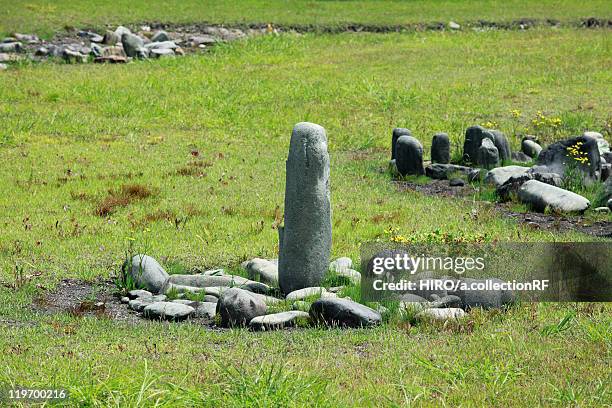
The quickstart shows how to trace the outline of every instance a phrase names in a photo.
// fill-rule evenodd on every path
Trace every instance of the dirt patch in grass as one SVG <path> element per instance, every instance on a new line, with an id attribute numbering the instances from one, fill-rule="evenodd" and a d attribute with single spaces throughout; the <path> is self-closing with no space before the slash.
<path id="1" fill-rule="evenodd" d="M 46 314 L 67 313 L 80 317 L 87 316 L 93 316 L 132 323 L 148 322 L 140 314 L 130 309 L 127 304 L 122 304 L 114 282 L 107 280 L 101 280 L 90 282 L 72 279 L 63 279 L 53 291 L 45 291 L 33 301 L 32 307 L 34 311 Z M 191 318 L 183 323 L 189 323 L 201 325 L 208 327 L 213 323 L 209 318 Z"/>
<path id="2" fill-rule="evenodd" d="M 510 207 L 511 203 L 501 203 L 495 202 L 494 207 L 500 216 L 509 217 L 531 228 L 557 232 L 578 231 L 588 235 L 606 238 L 612 238 L 612 222 L 608 221 L 589 221 L 586 217 L 577 215 L 553 215 L 530 212 L 519 212 L 513 211 Z M 477 192 L 468 182 L 465 186 L 456 187 L 450 185 L 448 180 L 432 180 L 424 184 L 404 181 L 394 181 L 399 191 L 416 191 L 431 196 L 454 197 L 473 197 Z"/>
<path id="3" fill-rule="evenodd" d="M 155 194 L 153 190 L 141 184 L 127 184 L 122 186 L 116 190 L 109 190 L 108 195 L 97 205 L 95 212 L 97 216 L 105 217 L 115 212 L 118 207 L 124 207 L 133 202 L 145 199 Z"/>
<path id="4" fill-rule="evenodd" d="M 193 161 L 188 163 L 188 164 L 177 169 L 176 174 L 183 176 L 204 177 L 208 174 L 203 170 L 214 165 L 208 162 L 200 161 Z"/>

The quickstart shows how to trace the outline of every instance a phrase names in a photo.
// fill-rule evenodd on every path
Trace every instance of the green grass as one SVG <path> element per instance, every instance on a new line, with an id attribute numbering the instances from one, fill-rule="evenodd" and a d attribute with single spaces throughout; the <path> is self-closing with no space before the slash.
<path id="1" fill-rule="evenodd" d="M 325 27 L 345 25 L 352 23 L 378 26 L 401 25 L 438 22 L 447 23 L 452 20 L 460 23 L 481 21 L 506 22 L 519 19 L 554 20 L 564 22 L 593 17 L 608 19 L 612 16 L 608 2 L 604 0 L 584 2 L 572 0 L 544 0 L 536 2 L 528 2 L 517 0 L 487 0 L 467 1 L 457 0 L 429 1 L 425 0 L 395 1 L 337 1 L 315 0 L 288 0 L 282 1 L 242 0 L 238 2 L 229 2 L 221 0 L 184 0 L 180 2 L 167 2 L 161 1 L 137 2 L 122 0 L 111 2 L 59 0 L 51 2 L 44 0 L 10 1 L 1 0 L 0 5 L 0 33 L 31 31 L 48 36 L 59 28 L 84 26 L 100 28 L 105 24 L 125 24 L 147 22 L 180 23 L 209 22 L 230 24 L 271 23 L 286 25 Z"/>
<path id="2" fill-rule="evenodd" d="M 292 126 L 299 121 L 313 121 L 327 128 L 331 158 L 333 222 L 333 255 L 359 259 L 359 244 L 382 236 L 390 225 L 406 236 L 442 231 L 457 235 L 486 234 L 488 240 L 581 241 L 594 239 L 576 232 L 556 235 L 522 226 L 475 201 L 433 197 L 396 190 L 386 171 L 392 127 L 408 127 L 424 144 L 426 157 L 434 133 L 445 130 L 456 145 L 469 125 L 496 121 L 517 149 L 521 137 L 512 130 L 527 127 L 538 110 L 563 119 L 559 128 L 543 130 L 550 139 L 572 135 L 587 129 L 610 133 L 611 36 L 604 30 L 541 29 L 524 32 L 303 35 L 259 38 L 219 47 L 209 55 L 115 66 L 44 64 L 22 64 L 0 74 L 0 209 L 0 280 L 13 284 L 15 263 L 24 267 L 24 274 L 35 275 L 20 291 L 0 287 L 0 321 L 17 320 L 19 325 L 0 323 L 0 383 L 69 387 L 76 406 L 133 406 L 170 405 L 233 406 L 249 400 L 253 405 L 370 406 L 412 404 L 458 406 L 568 405 L 599 406 L 610 403 L 610 305 L 519 305 L 507 313 L 473 312 L 465 323 L 440 327 L 399 322 L 371 330 L 299 330 L 281 333 L 213 332 L 191 325 L 147 323 L 131 326 L 103 319 L 36 315 L 29 307 L 40 285 L 51 288 L 63 277 L 93 279 L 118 272 L 130 238 L 175 272 L 222 267 L 234 270 L 241 261 L 254 257 L 277 257 L 276 208 L 283 205 L 285 160 Z M 576 314 L 558 330 L 545 329 L 561 323 L 570 311 Z M 99 208 L 110 201 L 112 210 L 101 217 Z M 518 120 L 510 115 L 513 108 L 523 112 Z"/>

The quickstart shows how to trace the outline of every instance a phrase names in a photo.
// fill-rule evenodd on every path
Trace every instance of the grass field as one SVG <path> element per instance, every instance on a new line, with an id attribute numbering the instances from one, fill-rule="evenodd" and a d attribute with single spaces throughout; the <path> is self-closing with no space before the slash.
<path id="1" fill-rule="evenodd" d="M 272 23 L 282 25 L 325 27 L 354 23 L 378 26 L 454 21 L 464 23 L 481 21 L 507 22 L 520 19 L 555 20 L 562 22 L 572 22 L 591 17 L 610 19 L 612 15 L 608 2 L 604 0 L 593 0 L 585 3 L 572 0 L 548 0 L 526 2 L 519 0 L 478 0 L 474 1 L 452 0 L 432 1 L 422 0 L 338 1 L 316 0 L 286 0 L 282 1 L 244 0 L 237 2 L 218 0 L 185 0 L 178 2 L 165 2 L 161 1 L 139 2 L 120 0 L 110 2 L 58 0 L 52 2 L 43 0 L 10 1 L 2 0 L 0 4 L 0 34 L 15 31 L 35 31 L 40 35 L 49 35 L 59 28 L 88 26 L 100 27 L 106 24 L 123 24 L 147 22 L 181 23 L 208 22 L 231 24 Z"/>
<path id="2" fill-rule="evenodd" d="M 303 330 L 264 334 L 238 330 L 217 332 L 190 325 L 148 323 L 132 326 L 103 319 L 37 315 L 28 306 L 43 286 L 51 289 L 63 277 L 91 280 L 116 274 L 130 237 L 163 263 L 190 268 L 235 267 L 246 258 L 277 256 L 276 208 L 283 205 L 285 160 L 292 126 L 299 121 L 313 121 L 327 128 L 331 159 L 333 223 L 333 255 L 359 259 L 359 244 L 383 235 L 390 225 L 411 236 L 442 231 L 469 238 L 485 234 L 487 241 L 588 241 L 594 238 L 577 233 L 556 234 L 524 227 L 473 200 L 446 199 L 396 190 L 385 171 L 392 127 L 405 126 L 424 142 L 427 157 L 432 134 L 445 130 L 458 145 L 467 126 L 489 122 L 508 134 L 515 148 L 526 129 L 548 141 L 592 129 L 611 135 L 612 44 L 609 30 L 540 29 L 523 32 L 288 35 L 258 38 L 220 46 L 209 54 L 121 66 L 28 64 L 0 73 L 0 280 L 13 283 L 16 264 L 35 277 L 18 291 L 0 286 L 0 383 L 69 388 L 76 406 L 303 406 L 396 406 L 403 405 L 450 406 L 610 406 L 612 318 L 609 304 L 560 304 L 520 305 L 505 313 L 475 311 L 466 323 L 445 328 L 396 324 L 369 330 Z M 180 22 L 196 20 L 300 22 L 303 8 L 308 22 L 388 22 L 493 19 L 529 16 L 568 19 L 609 13 L 604 2 L 563 2 L 546 14 L 541 11 L 554 2 L 538 2 L 522 8 L 517 3 L 479 2 L 473 8 L 460 1 L 431 4 L 422 2 L 383 2 L 360 2 L 362 9 L 349 2 L 291 2 L 292 14 L 260 2 L 244 3 L 249 12 L 220 2 L 184 3 L 172 15 L 165 5 L 131 7 L 128 21 L 161 20 Z M 112 22 L 123 18 L 122 5 L 106 6 L 84 2 L 64 14 L 69 2 L 32 2 L 2 6 L 0 31 L 43 31 L 66 24 Z M 532 125 L 539 110 L 547 117 L 562 119 L 559 127 Z"/>

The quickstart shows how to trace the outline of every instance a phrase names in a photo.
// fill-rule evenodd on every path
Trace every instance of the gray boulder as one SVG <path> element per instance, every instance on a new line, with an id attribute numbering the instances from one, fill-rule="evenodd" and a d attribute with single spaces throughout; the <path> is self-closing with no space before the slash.
<path id="1" fill-rule="evenodd" d="M 539 144 L 532 140 L 528 139 L 524 139 L 521 143 L 521 151 L 528 156 L 532 158 L 537 158 L 541 152 L 542 148 Z"/>
<path id="2" fill-rule="evenodd" d="M 446 164 L 450 163 L 450 143 L 449 136 L 445 133 L 438 133 L 433 136 L 432 142 L 431 153 L 431 159 L 432 163 L 439 163 Z"/>
<path id="3" fill-rule="evenodd" d="M 136 289 L 138 290 L 132 290 L 128 292 L 128 297 L 131 299 L 133 299 L 141 297 L 152 297 L 153 295 L 152 293 L 146 290 Z"/>
<path id="4" fill-rule="evenodd" d="M 170 41 L 170 38 L 166 32 L 162 30 L 158 30 L 160 31 L 156 31 L 151 38 L 152 43 L 153 42 L 157 42 Z"/>
<path id="5" fill-rule="evenodd" d="M 155 302 L 145 307 L 143 311 L 143 316 L 149 318 L 176 321 L 184 320 L 185 319 L 194 313 L 195 309 L 193 307 L 182 304 L 171 302 Z"/>
<path id="6" fill-rule="evenodd" d="M 163 302 L 167 299 L 165 295 L 158 295 L 154 296 L 147 297 L 147 296 L 140 297 L 130 300 L 129 300 L 128 304 L 129 308 L 137 312 L 142 312 L 146 306 L 158 302 Z"/>
<path id="7" fill-rule="evenodd" d="M 174 57 L 176 52 L 172 49 L 164 48 L 157 48 L 155 49 L 150 49 L 148 53 L 149 57 L 156 58 L 163 58 Z"/>
<path id="8" fill-rule="evenodd" d="M 319 285 L 328 270 L 332 236 L 330 190 L 330 172 L 326 133 L 324 128 L 316 124 L 303 122 L 295 126 L 291 137 L 289 153 L 286 165 L 285 214 L 284 227 L 279 228 L 279 284 L 282 291 L 287 294 L 298 289 Z"/>
<path id="9" fill-rule="evenodd" d="M 204 318 L 213 319 L 216 314 L 217 302 L 196 302 L 192 307 L 196 308 L 192 317 L 199 318 Z"/>
<path id="10" fill-rule="evenodd" d="M 323 287 L 307 287 L 309 288 L 304 288 L 291 292 L 286 296 L 286 300 L 291 301 L 303 300 L 310 297 L 317 296 L 323 297 L 329 292 Z"/>
<path id="11" fill-rule="evenodd" d="M 461 299 L 462 304 L 465 309 L 475 308 L 479 307 L 485 309 L 503 308 L 511 304 L 515 301 L 515 296 L 513 292 L 508 290 L 496 290 L 480 289 L 476 286 L 484 286 L 486 289 L 487 281 L 498 284 L 503 282 L 502 280 L 495 278 L 482 279 L 462 278 L 461 281 L 466 287 L 459 286 L 459 291 L 452 293 Z"/>
<path id="12" fill-rule="evenodd" d="M 169 275 L 154 258 L 146 255 L 139 254 L 134 256 L 131 260 L 131 265 L 127 265 L 124 267 L 130 267 L 128 271 L 137 286 L 145 289 L 153 293 L 160 293 L 169 277 Z"/>
<path id="13" fill-rule="evenodd" d="M 524 153 L 521 151 L 517 152 L 512 152 L 512 160 L 513 162 L 524 163 L 530 163 L 532 160 L 532 158 L 528 156 Z"/>
<path id="14" fill-rule="evenodd" d="M 423 148 L 420 142 L 414 137 L 405 135 L 399 137 L 396 143 L 395 156 L 396 164 L 398 172 L 403 176 L 410 175 L 420 175 L 424 174 L 423 161 Z"/>
<path id="15" fill-rule="evenodd" d="M 216 312 L 220 315 L 221 321 L 221 326 L 226 327 L 246 326 L 254 317 L 266 315 L 267 307 L 263 300 L 256 297 L 253 293 L 237 288 L 231 288 L 224 291 L 221 295 L 217 304 Z"/>
<path id="16" fill-rule="evenodd" d="M 483 139 L 487 138 L 494 142 L 495 137 L 492 133 L 480 126 L 471 126 L 466 131 L 463 149 L 464 152 L 463 157 L 464 161 L 473 165 L 475 164 L 479 164 L 478 157 L 478 152 L 482 144 Z"/>
<path id="17" fill-rule="evenodd" d="M 499 151 L 492 140 L 488 138 L 484 138 L 478 150 L 477 155 L 477 163 L 484 168 L 489 169 L 496 167 L 500 163 L 500 158 Z"/>
<path id="18" fill-rule="evenodd" d="M 435 163 L 430 165 L 425 168 L 425 172 L 426 176 L 434 179 L 438 179 L 445 180 L 449 178 L 449 175 L 457 173 L 467 175 L 471 174 L 474 169 L 470 167 L 450 164 Z"/>
<path id="19" fill-rule="evenodd" d="M 488 183 L 493 185 L 497 188 L 503 185 L 508 180 L 513 177 L 522 175 L 528 172 L 531 169 L 528 167 L 511 165 L 511 166 L 498 167 L 493 169 L 488 172 L 484 179 L 485 183 Z"/>
<path id="20" fill-rule="evenodd" d="M 278 265 L 265 259 L 256 258 L 249 261 L 245 266 L 250 278 L 253 279 L 258 279 L 265 283 L 269 285 L 276 286 L 278 285 Z"/>
<path id="21" fill-rule="evenodd" d="M 392 160 L 396 159 L 396 144 L 399 137 L 404 136 L 412 136 L 411 132 L 409 129 L 403 128 L 394 128 L 392 132 L 392 140 L 391 144 L 392 152 L 391 158 Z"/>
<path id="22" fill-rule="evenodd" d="M 144 43 L 143 39 L 134 34 L 128 33 L 124 33 L 121 38 L 122 45 L 125 52 L 128 57 L 142 57 L 142 53 L 144 48 Z"/>
<path id="23" fill-rule="evenodd" d="M 118 37 L 120 40 L 124 34 L 132 34 L 131 30 L 123 26 L 118 26 L 114 32 Z"/>
<path id="24" fill-rule="evenodd" d="M 568 169 L 575 168 L 581 172 L 584 179 L 587 182 L 599 180 L 600 160 L 599 149 L 597 139 L 587 136 L 580 136 L 563 140 L 552 144 L 542 150 L 537 159 L 538 171 L 543 172 L 556 173 L 565 178 Z M 578 147 L 578 155 L 585 158 L 588 162 L 583 164 L 576 160 L 571 154 L 571 149 Z"/>
<path id="25" fill-rule="evenodd" d="M 309 319 L 310 315 L 306 312 L 300 311 L 289 311 L 278 313 L 255 317 L 249 322 L 249 329 L 257 331 L 265 331 L 281 329 L 294 326 L 297 319 L 301 318 L 304 319 Z"/>
<path id="26" fill-rule="evenodd" d="M 368 327 L 380 324 L 382 319 L 380 313 L 368 307 L 348 299 L 334 298 L 323 298 L 314 302 L 311 306 L 309 313 L 313 321 L 319 323 L 331 326 L 356 327 Z"/>
<path id="27" fill-rule="evenodd" d="M 529 180 L 522 184 L 518 192 L 518 196 L 521 201 L 529 205 L 537 211 L 544 212 L 546 208 L 556 212 L 562 212 L 567 213 L 576 212 L 583 213 L 590 205 L 589 200 L 575 193 L 535 180 Z"/>
<path id="28" fill-rule="evenodd" d="M 607 202 L 607 204 L 608 208 L 612 210 L 612 199 L 609 199 Z"/>
<path id="29" fill-rule="evenodd" d="M 511 160 L 511 154 L 512 152 L 508 141 L 505 135 L 501 131 L 497 130 L 488 130 L 494 137 L 493 142 L 498 151 L 499 159 L 501 161 L 506 161 Z"/>

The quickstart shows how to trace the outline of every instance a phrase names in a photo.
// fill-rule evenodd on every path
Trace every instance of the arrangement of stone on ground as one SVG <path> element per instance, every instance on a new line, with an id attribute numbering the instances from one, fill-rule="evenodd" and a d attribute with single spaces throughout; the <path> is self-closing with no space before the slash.
<path id="1" fill-rule="evenodd" d="M 309 324 L 345 327 L 370 327 L 380 324 L 387 309 L 380 304 L 364 305 L 342 295 L 347 286 L 358 286 L 361 282 L 361 273 L 355 270 L 351 259 L 344 257 L 329 262 L 332 236 L 330 188 L 329 184 L 330 166 L 325 128 L 311 123 L 299 123 L 293 129 L 288 158 L 286 162 L 285 223 L 279 230 L 279 260 L 270 260 L 257 258 L 244 262 L 242 266 L 249 278 L 225 273 L 224 269 L 216 269 L 197 274 L 181 274 L 169 275 L 156 260 L 145 254 L 135 255 L 124 264 L 124 272 L 138 289 L 129 291 L 121 301 L 146 318 L 177 321 L 199 317 L 208 317 L 222 327 L 248 327 L 254 330 L 269 330 Z M 512 292 L 475 290 L 454 293 L 446 291 L 418 291 L 404 294 L 400 299 L 400 311 L 412 310 L 418 319 L 448 320 L 462 317 L 472 307 L 501 308 L 513 302 L 514 298 Z M 322 286 L 325 277 L 330 273 L 344 282 L 344 286 L 329 288 Z M 274 313 L 268 313 L 283 304 L 292 309 Z M 398 138 L 398 157 L 403 154 L 401 142 L 404 135 Z M 425 280 L 435 279 L 430 276 L 421 276 Z M 410 137 L 411 146 L 415 146 L 414 138 Z M 197 301 L 189 300 L 196 295 Z"/>
<path id="2" fill-rule="evenodd" d="M 125 63 L 132 59 L 163 58 L 183 55 L 187 52 L 203 51 L 221 42 L 232 41 L 250 36 L 277 33 L 271 26 L 265 28 L 244 30 L 238 29 L 229 29 L 219 26 L 196 26 L 177 29 L 173 31 L 154 30 L 149 26 L 141 26 L 135 33 L 123 25 L 113 29 L 108 29 L 104 32 L 97 32 L 86 30 L 76 30 L 71 34 L 56 37 L 49 41 L 42 40 L 33 34 L 24 34 L 16 33 L 0 41 L 0 63 L 9 63 L 27 59 L 38 61 L 50 58 L 58 58 L 70 63 L 86 63 L 91 61 L 97 63 Z"/>
<path id="3" fill-rule="evenodd" d="M 475 126 L 466 129 L 461 164 L 451 164 L 451 144 L 447 134 L 440 133 L 433 135 L 431 151 L 431 163 L 425 166 L 423 159 L 423 146 L 407 128 L 397 128 L 392 131 L 390 170 L 395 176 L 424 175 L 433 179 L 449 180 L 450 186 L 461 186 L 468 182 L 481 181 L 494 187 L 501 201 L 516 199 L 538 212 L 567 213 L 582 213 L 591 206 L 590 201 L 583 196 L 561 187 L 573 182 L 583 186 L 604 183 L 600 206 L 594 209 L 598 212 L 609 212 L 612 208 L 612 180 L 609 176 L 612 168 L 612 155 L 609 144 L 600 133 L 588 131 L 578 136 L 555 142 L 543 148 L 534 136 L 523 136 L 521 143 L 521 151 L 513 152 L 505 135 L 501 131 Z M 528 166 L 507 163 L 525 164 L 534 161 L 534 165 Z"/>

